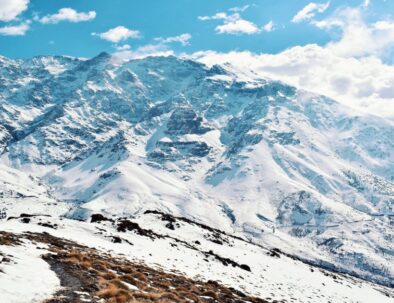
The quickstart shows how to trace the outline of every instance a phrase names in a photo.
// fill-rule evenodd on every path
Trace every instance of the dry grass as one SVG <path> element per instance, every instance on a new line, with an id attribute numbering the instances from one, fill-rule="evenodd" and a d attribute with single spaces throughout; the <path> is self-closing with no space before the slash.
<path id="1" fill-rule="evenodd" d="M 9 246 L 18 245 L 21 243 L 18 236 L 15 236 L 8 233 L 2 232 L 0 232 L 0 245 Z"/>
<path id="2" fill-rule="evenodd" d="M 119 287 L 115 284 L 111 283 L 109 283 L 106 287 L 98 292 L 97 291 L 97 296 L 101 297 L 99 298 L 107 299 L 107 301 L 105 302 L 123 303 L 131 302 L 132 299 L 134 299 L 129 292 L 125 289 Z"/>
<path id="3" fill-rule="evenodd" d="M 218 297 L 217 292 L 216 294 L 213 290 L 209 290 L 202 293 L 202 295 L 206 297 L 210 297 L 216 300 L 218 300 Z"/>
<path id="4" fill-rule="evenodd" d="M 132 274 L 126 274 L 128 275 L 121 276 L 120 279 L 125 282 L 135 286 L 136 287 L 141 290 L 145 290 L 147 284 L 143 282 L 141 282 L 135 278 Z"/>
<path id="5" fill-rule="evenodd" d="M 89 295 L 92 302 L 98 302 L 98 297 L 106 303 L 208 303 L 212 302 L 219 303 L 238 303 L 242 302 L 261 303 L 268 302 L 261 299 L 247 296 L 239 292 L 221 285 L 215 282 L 198 282 L 181 275 L 165 272 L 161 270 L 151 268 L 145 265 L 113 257 L 93 249 L 87 248 L 63 239 L 56 238 L 47 234 L 30 234 L 25 235 L 27 239 L 49 244 L 50 250 L 57 254 L 49 254 L 46 260 L 63 268 L 57 272 L 61 281 L 67 285 L 58 293 L 56 298 L 47 302 L 53 303 L 74 302 L 70 297 L 75 296 L 71 283 L 75 282 L 76 277 L 79 281 L 79 289 L 83 288 Z M 9 237 L 3 237 L 0 232 L 0 241 L 11 243 L 16 240 Z M 67 280 L 62 277 L 62 272 L 66 272 L 73 277 Z M 59 302 L 59 296 L 64 298 Z"/>
<path id="6" fill-rule="evenodd" d="M 129 287 L 120 280 L 118 279 L 114 279 L 109 282 L 109 283 L 116 286 L 117 287 L 124 290 L 129 290 Z"/>
<path id="7" fill-rule="evenodd" d="M 120 289 L 116 286 L 112 284 L 108 284 L 106 287 L 97 292 L 97 295 L 102 298 L 109 299 L 107 298 L 112 298 L 114 297 L 119 293 Z"/>
<path id="8" fill-rule="evenodd" d="M 83 269 L 88 270 L 92 268 L 92 263 L 91 258 L 87 255 L 89 254 L 83 253 L 81 252 L 76 250 L 72 250 L 68 255 L 68 257 L 64 260 L 67 262 L 72 263 L 77 265 Z"/>
<path id="9" fill-rule="evenodd" d="M 110 271 L 106 271 L 108 272 L 99 272 L 99 276 L 108 281 L 111 280 L 118 278 L 116 277 L 118 276 L 114 273 Z"/>

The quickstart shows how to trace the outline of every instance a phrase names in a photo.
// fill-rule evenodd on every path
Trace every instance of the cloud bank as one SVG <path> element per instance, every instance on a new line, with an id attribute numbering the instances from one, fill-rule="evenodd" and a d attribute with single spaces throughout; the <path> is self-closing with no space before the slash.
<path id="1" fill-rule="evenodd" d="M 315 45 L 308 45 L 303 47 L 299 46 L 291 48 L 278 54 L 256 54 L 249 52 L 238 52 L 222 53 L 211 51 L 195 53 L 190 57 L 208 65 L 230 63 L 236 68 L 245 71 L 255 72 L 257 77 L 276 79 L 306 90 L 326 95 L 344 104 L 365 112 L 387 117 L 394 118 L 394 66 L 384 64 L 379 58 L 369 57 L 356 59 L 343 57 L 335 54 L 329 49 Z"/>

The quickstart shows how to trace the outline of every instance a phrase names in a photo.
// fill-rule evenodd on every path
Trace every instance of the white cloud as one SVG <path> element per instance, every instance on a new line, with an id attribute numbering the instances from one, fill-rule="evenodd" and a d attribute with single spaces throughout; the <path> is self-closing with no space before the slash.
<path id="1" fill-rule="evenodd" d="M 312 19 L 317 13 L 322 13 L 327 10 L 330 4 L 330 2 L 318 4 L 320 3 L 317 3 L 312 2 L 307 5 L 294 16 L 292 20 L 293 23 L 299 23 L 303 21 L 307 21 Z"/>
<path id="2" fill-rule="evenodd" d="M 375 23 L 374 24 L 374 28 L 377 30 L 393 30 L 394 28 L 394 23 L 393 21 L 389 21 L 385 20 L 387 21 L 379 21 Z"/>
<path id="3" fill-rule="evenodd" d="M 216 31 L 220 34 L 231 34 L 235 35 L 246 34 L 256 34 L 262 31 L 252 22 L 246 20 L 241 17 L 239 13 L 229 14 L 222 12 L 216 14 L 212 16 L 201 16 L 197 18 L 202 21 L 215 20 L 223 20 L 223 24 L 216 27 Z"/>
<path id="4" fill-rule="evenodd" d="M 212 16 L 200 16 L 197 18 L 201 21 L 216 20 L 225 19 L 227 18 L 227 14 L 223 12 L 219 13 L 218 13 Z"/>
<path id="5" fill-rule="evenodd" d="M 242 71 L 255 71 L 260 77 L 280 80 L 303 89 L 328 96 L 344 104 L 368 113 L 394 118 L 394 66 L 385 64 L 379 59 L 374 57 L 356 58 L 348 58 L 337 55 L 329 49 L 315 45 L 308 45 L 303 47 L 297 46 L 277 54 L 255 54 L 248 52 L 241 52 L 219 53 L 211 51 L 197 53 L 191 56 L 208 65 L 230 63 Z"/>
<path id="6" fill-rule="evenodd" d="M 253 23 L 249 21 L 243 19 L 239 19 L 239 20 L 234 21 L 223 24 L 216 27 L 216 31 L 220 34 L 252 34 L 259 33 L 260 29 Z"/>
<path id="7" fill-rule="evenodd" d="M 312 21 L 312 24 L 320 28 L 329 32 L 333 32 L 336 36 L 338 29 L 341 33 L 341 38 L 330 42 L 326 47 L 338 55 L 350 57 L 375 56 L 384 58 L 388 52 L 390 55 L 390 50 L 394 45 L 394 20 L 388 20 L 380 21 L 373 23 L 367 23 L 363 17 L 363 11 L 359 8 L 352 8 L 348 7 L 337 11 L 330 17 L 320 21 Z"/>
<path id="8" fill-rule="evenodd" d="M 0 35 L 11 36 L 24 36 L 27 31 L 29 30 L 30 26 L 29 27 L 30 22 L 26 22 L 18 25 L 16 25 L 0 27 Z"/>
<path id="9" fill-rule="evenodd" d="M 229 11 L 236 12 L 243 12 L 247 10 L 250 6 L 251 5 L 245 5 L 241 7 L 234 7 L 229 9 Z"/>
<path id="10" fill-rule="evenodd" d="M 364 0 L 363 5 L 362 3 L 362 7 L 367 8 L 370 6 L 370 0 Z"/>
<path id="11" fill-rule="evenodd" d="M 141 37 L 141 35 L 139 31 L 135 30 L 131 30 L 123 26 L 119 26 L 102 33 L 92 33 L 92 35 L 100 37 L 101 39 L 109 41 L 115 43 L 119 43 L 119 42 L 127 40 L 131 38 L 136 39 Z"/>
<path id="12" fill-rule="evenodd" d="M 241 18 L 239 14 L 238 13 L 229 15 L 227 13 L 221 12 L 216 14 L 212 16 L 199 16 L 198 19 L 202 21 L 215 20 L 224 20 L 228 22 L 234 21 Z"/>
<path id="13" fill-rule="evenodd" d="M 164 38 L 160 37 L 155 39 L 158 43 L 154 44 L 150 44 L 139 47 L 133 51 L 129 45 L 119 46 L 115 47 L 117 51 L 113 54 L 114 60 L 118 60 L 125 61 L 133 59 L 139 59 L 147 57 L 170 56 L 175 55 L 175 52 L 169 48 L 168 44 L 173 43 L 180 43 L 185 46 L 189 44 L 189 40 L 193 37 L 187 33 L 176 36 Z"/>
<path id="14" fill-rule="evenodd" d="M 271 21 L 264 25 L 263 27 L 263 31 L 267 32 L 271 32 L 275 30 L 275 25 L 273 21 L 271 19 Z"/>
<path id="15" fill-rule="evenodd" d="M 190 45 L 190 40 L 192 37 L 192 35 L 188 33 L 185 33 L 177 36 L 164 38 L 160 37 L 155 39 L 157 41 L 161 43 L 167 44 L 168 43 L 173 43 L 175 42 L 180 43 L 184 46 Z"/>
<path id="16" fill-rule="evenodd" d="M 165 45 L 161 44 L 150 44 L 148 45 L 142 46 L 138 48 L 135 50 L 126 50 L 115 52 L 113 55 L 115 59 L 116 60 L 120 60 L 125 61 L 123 60 L 141 59 L 147 57 L 155 57 L 162 56 L 166 57 L 168 56 L 175 55 L 173 51 L 168 49 Z"/>
<path id="17" fill-rule="evenodd" d="M 126 45 L 116 46 L 115 47 L 117 51 L 123 51 L 128 50 L 132 47 L 128 44 L 124 44 Z"/>
<path id="18" fill-rule="evenodd" d="M 55 24 L 60 22 L 65 21 L 76 23 L 80 22 L 89 21 L 95 19 L 96 15 L 96 11 L 82 12 L 78 12 L 75 10 L 71 8 L 61 8 L 56 14 L 50 15 L 45 16 L 37 20 L 40 22 L 44 24 Z"/>
<path id="19" fill-rule="evenodd" d="M 27 9 L 29 4 L 29 0 L 0 0 L 0 21 L 2 21 L 6 22 L 14 20 L 16 18 L 23 12 Z"/>

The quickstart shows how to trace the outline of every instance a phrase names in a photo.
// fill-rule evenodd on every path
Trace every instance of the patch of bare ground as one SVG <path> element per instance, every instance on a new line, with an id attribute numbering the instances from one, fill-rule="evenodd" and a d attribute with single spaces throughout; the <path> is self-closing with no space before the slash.
<path id="1" fill-rule="evenodd" d="M 20 237 L 16 235 L 0 231 L 0 245 L 11 246 L 15 245 L 19 245 L 21 243 L 20 241 Z"/>
<path id="2" fill-rule="evenodd" d="M 50 253 L 43 256 L 43 258 L 60 279 L 62 288 L 50 299 L 44 303 L 70 303 L 95 302 L 100 303 L 104 302 L 113 303 L 151 303 L 155 302 L 162 303 L 240 303 L 244 302 L 257 303 L 269 302 L 262 299 L 249 296 L 235 289 L 226 287 L 214 281 L 203 282 L 193 280 L 184 276 L 152 268 L 145 265 L 114 257 L 91 248 L 86 247 L 70 241 L 54 237 L 46 233 L 40 234 L 28 233 L 20 236 L 33 242 L 48 244 Z M 0 233 L 3 239 L 13 238 L 12 234 Z"/>
<path id="3" fill-rule="evenodd" d="M 0 246 L 13 246 L 21 244 L 19 237 L 11 234 L 5 233 L 0 231 Z M 6 255 L 0 252 L 0 265 L 10 263 L 12 259 L 13 256 L 9 255 Z M 3 271 L 0 267 L 0 273 L 3 273 Z"/>

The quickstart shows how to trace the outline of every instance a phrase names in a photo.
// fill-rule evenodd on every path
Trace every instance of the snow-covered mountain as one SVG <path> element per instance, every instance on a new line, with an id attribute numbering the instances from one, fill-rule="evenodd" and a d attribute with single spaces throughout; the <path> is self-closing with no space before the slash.
<path id="1" fill-rule="evenodd" d="M 323 267 L 352 274 L 382 284 L 393 286 L 394 272 L 394 204 L 394 121 L 358 113 L 328 98 L 309 93 L 279 82 L 263 79 L 250 71 L 239 71 L 228 65 L 208 67 L 198 62 L 172 57 L 152 57 L 123 63 L 103 52 L 97 57 L 87 60 L 64 57 L 38 57 L 27 60 L 11 60 L 0 56 L 0 200 L 10 211 L 28 208 L 37 213 L 51 205 L 57 214 L 76 219 L 89 219 L 91 214 L 100 212 L 108 216 L 139 216 L 147 210 L 156 210 L 188 218 L 249 239 L 267 247 L 278 247 L 283 251 Z M 26 206 L 17 201 L 20 196 L 29 198 Z"/>

